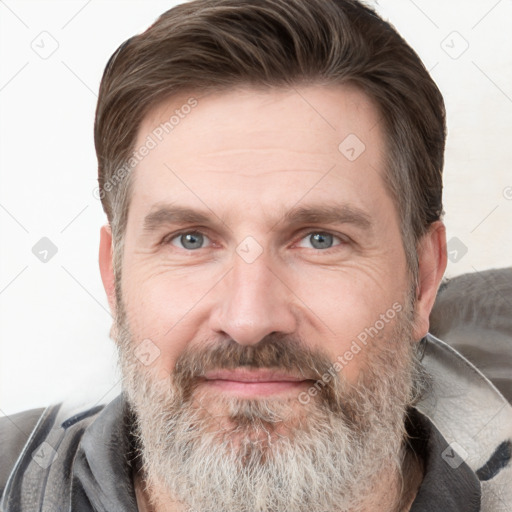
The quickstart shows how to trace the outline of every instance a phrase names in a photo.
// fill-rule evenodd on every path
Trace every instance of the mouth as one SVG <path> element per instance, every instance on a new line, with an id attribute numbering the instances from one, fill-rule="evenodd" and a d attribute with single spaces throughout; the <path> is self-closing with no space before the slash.
<path id="1" fill-rule="evenodd" d="M 204 376 L 203 384 L 212 390 L 237 396 L 246 398 L 251 397 L 259 397 L 285 393 L 298 392 L 303 388 L 311 386 L 314 380 L 299 376 L 292 375 L 281 372 L 265 369 L 253 369 L 238 368 L 231 370 L 218 370 L 207 372 Z"/>

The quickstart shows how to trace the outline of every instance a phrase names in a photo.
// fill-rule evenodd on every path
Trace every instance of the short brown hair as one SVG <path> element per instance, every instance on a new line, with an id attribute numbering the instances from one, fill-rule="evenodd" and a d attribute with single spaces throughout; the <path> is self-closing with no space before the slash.
<path id="1" fill-rule="evenodd" d="M 442 217 L 442 173 L 446 132 L 444 102 L 441 94 L 418 56 L 390 24 L 382 19 L 370 8 L 356 0 L 194 0 L 177 6 L 162 14 L 145 32 L 127 40 L 117 49 L 108 62 L 101 82 L 95 120 L 95 143 L 98 160 L 100 197 L 112 229 L 114 242 L 114 269 L 120 276 L 123 241 L 131 195 L 131 173 L 119 180 L 119 173 L 132 153 L 141 121 L 150 109 L 171 96 L 189 91 L 223 91 L 240 86 L 269 87 L 290 87 L 307 84 L 354 84 L 375 101 L 379 109 L 387 144 L 385 183 L 400 216 L 402 237 L 409 270 L 415 284 L 417 279 L 417 242 L 431 223 Z"/>

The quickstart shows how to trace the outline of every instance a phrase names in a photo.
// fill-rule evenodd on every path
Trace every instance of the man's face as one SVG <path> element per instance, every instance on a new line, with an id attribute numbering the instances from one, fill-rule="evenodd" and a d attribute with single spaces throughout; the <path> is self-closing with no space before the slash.
<path id="1" fill-rule="evenodd" d="M 122 289 L 129 324 L 136 341 L 150 340 L 160 351 L 154 364 L 163 376 L 171 372 L 178 357 L 186 350 L 210 340 L 231 339 L 244 346 L 254 345 L 271 333 L 285 333 L 302 338 L 310 349 L 322 349 L 332 361 L 343 355 L 361 332 L 374 326 L 397 302 L 402 305 L 409 286 L 396 208 L 383 185 L 384 144 L 382 126 L 375 108 L 361 92 L 347 87 L 313 87 L 294 92 L 231 92 L 198 98 L 198 104 L 137 166 L 125 240 Z M 187 101 L 175 99 L 155 111 L 142 122 L 135 148 L 143 146 L 147 136 Z M 296 386 L 223 386 L 211 385 L 212 394 L 260 395 L 270 393 L 296 393 Z M 205 222 L 172 221 L 171 216 L 159 215 L 145 230 L 146 219 L 164 207 L 190 209 L 204 214 Z M 341 219 L 299 218 L 296 211 L 335 209 Z M 350 361 L 343 370 L 347 379 L 355 380 L 365 356 Z"/>
<path id="2" fill-rule="evenodd" d="M 276 440 L 306 432 L 314 439 L 312 421 L 328 424 L 332 416 L 339 420 L 335 430 L 346 437 L 343 450 L 349 453 L 350 425 L 358 429 L 360 446 L 371 442 L 364 437 L 371 428 L 357 404 L 375 409 L 366 419 L 384 418 L 382 430 L 395 438 L 387 444 L 396 454 L 401 438 L 402 419 L 411 382 L 404 371 L 411 366 L 410 342 L 419 338 L 411 325 L 413 304 L 397 212 L 383 182 L 385 149 L 383 130 L 376 108 L 362 92 L 347 86 L 330 87 L 312 86 L 293 90 L 256 91 L 249 89 L 197 97 L 198 104 L 137 165 L 125 239 L 121 291 L 117 306 L 124 370 L 132 384 L 129 394 L 153 444 L 165 442 L 171 423 L 157 423 L 158 413 L 188 413 L 189 428 L 211 433 L 220 445 L 228 439 L 241 460 L 253 442 L 275 447 Z M 142 122 L 135 148 L 145 145 L 148 136 L 187 102 L 188 97 L 174 98 L 151 112 Z M 377 434 L 374 430 L 372 449 L 377 450 Z M 190 218 L 193 211 L 203 218 Z M 379 404 L 384 398 L 389 410 Z M 151 391 L 141 391 L 147 383 Z M 361 399 L 361 389 L 369 392 Z"/>

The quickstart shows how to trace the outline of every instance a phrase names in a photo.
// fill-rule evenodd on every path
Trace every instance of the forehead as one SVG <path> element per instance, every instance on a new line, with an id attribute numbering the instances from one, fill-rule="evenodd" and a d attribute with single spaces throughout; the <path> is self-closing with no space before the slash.
<path id="1" fill-rule="evenodd" d="M 258 205 L 264 209 L 280 209 L 281 214 L 298 201 L 320 199 L 335 195 L 342 200 L 347 199 L 359 206 L 370 205 L 385 191 L 383 182 L 385 146 L 378 108 L 361 90 L 349 85 L 314 86 L 267 90 L 246 88 L 206 94 L 183 94 L 166 100 L 147 114 L 139 128 L 135 147 L 152 146 L 135 168 L 132 206 L 149 211 L 155 203 L 178 201 L 194 202 L 199 206 L 217 209 L 239 206 L 249 209 L 251 205 Z"/>

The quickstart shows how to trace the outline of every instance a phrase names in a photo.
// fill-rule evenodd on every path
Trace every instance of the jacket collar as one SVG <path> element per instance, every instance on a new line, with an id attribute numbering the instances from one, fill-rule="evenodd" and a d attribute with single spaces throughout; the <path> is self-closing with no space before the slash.
<path id="1" fill-rule="evenodd" d="M 135 464 L 131 434 L 131 428 L 134 419 L 132 411 L 122 392 L 107 405 L 85 431 L 80 444 L 73 469 L 74 475 L 72 497 L 77 500 L 77 510 L 83 510 L 80 506 L 82 497 L 87 499 L 96 511 L 110 512 L 114 510 L 122 510 L 126 512 L 138 512 L 132 478 L 132 470 Z M 74 502 L 71 510 L 75 510 Z"/>
<path id="2" fill-rule="evenodd" d="M 424 478 L 409 512 L 480 512 L 481 492 L 480 483 L 475 473 L 452 449 L 439 431 L 431 421 L 414 407 L 409 412 L 406 422 L 406 428 L 409 435 L 409 445 L 418 456 L 423 460 L 424 468 Z"/>

